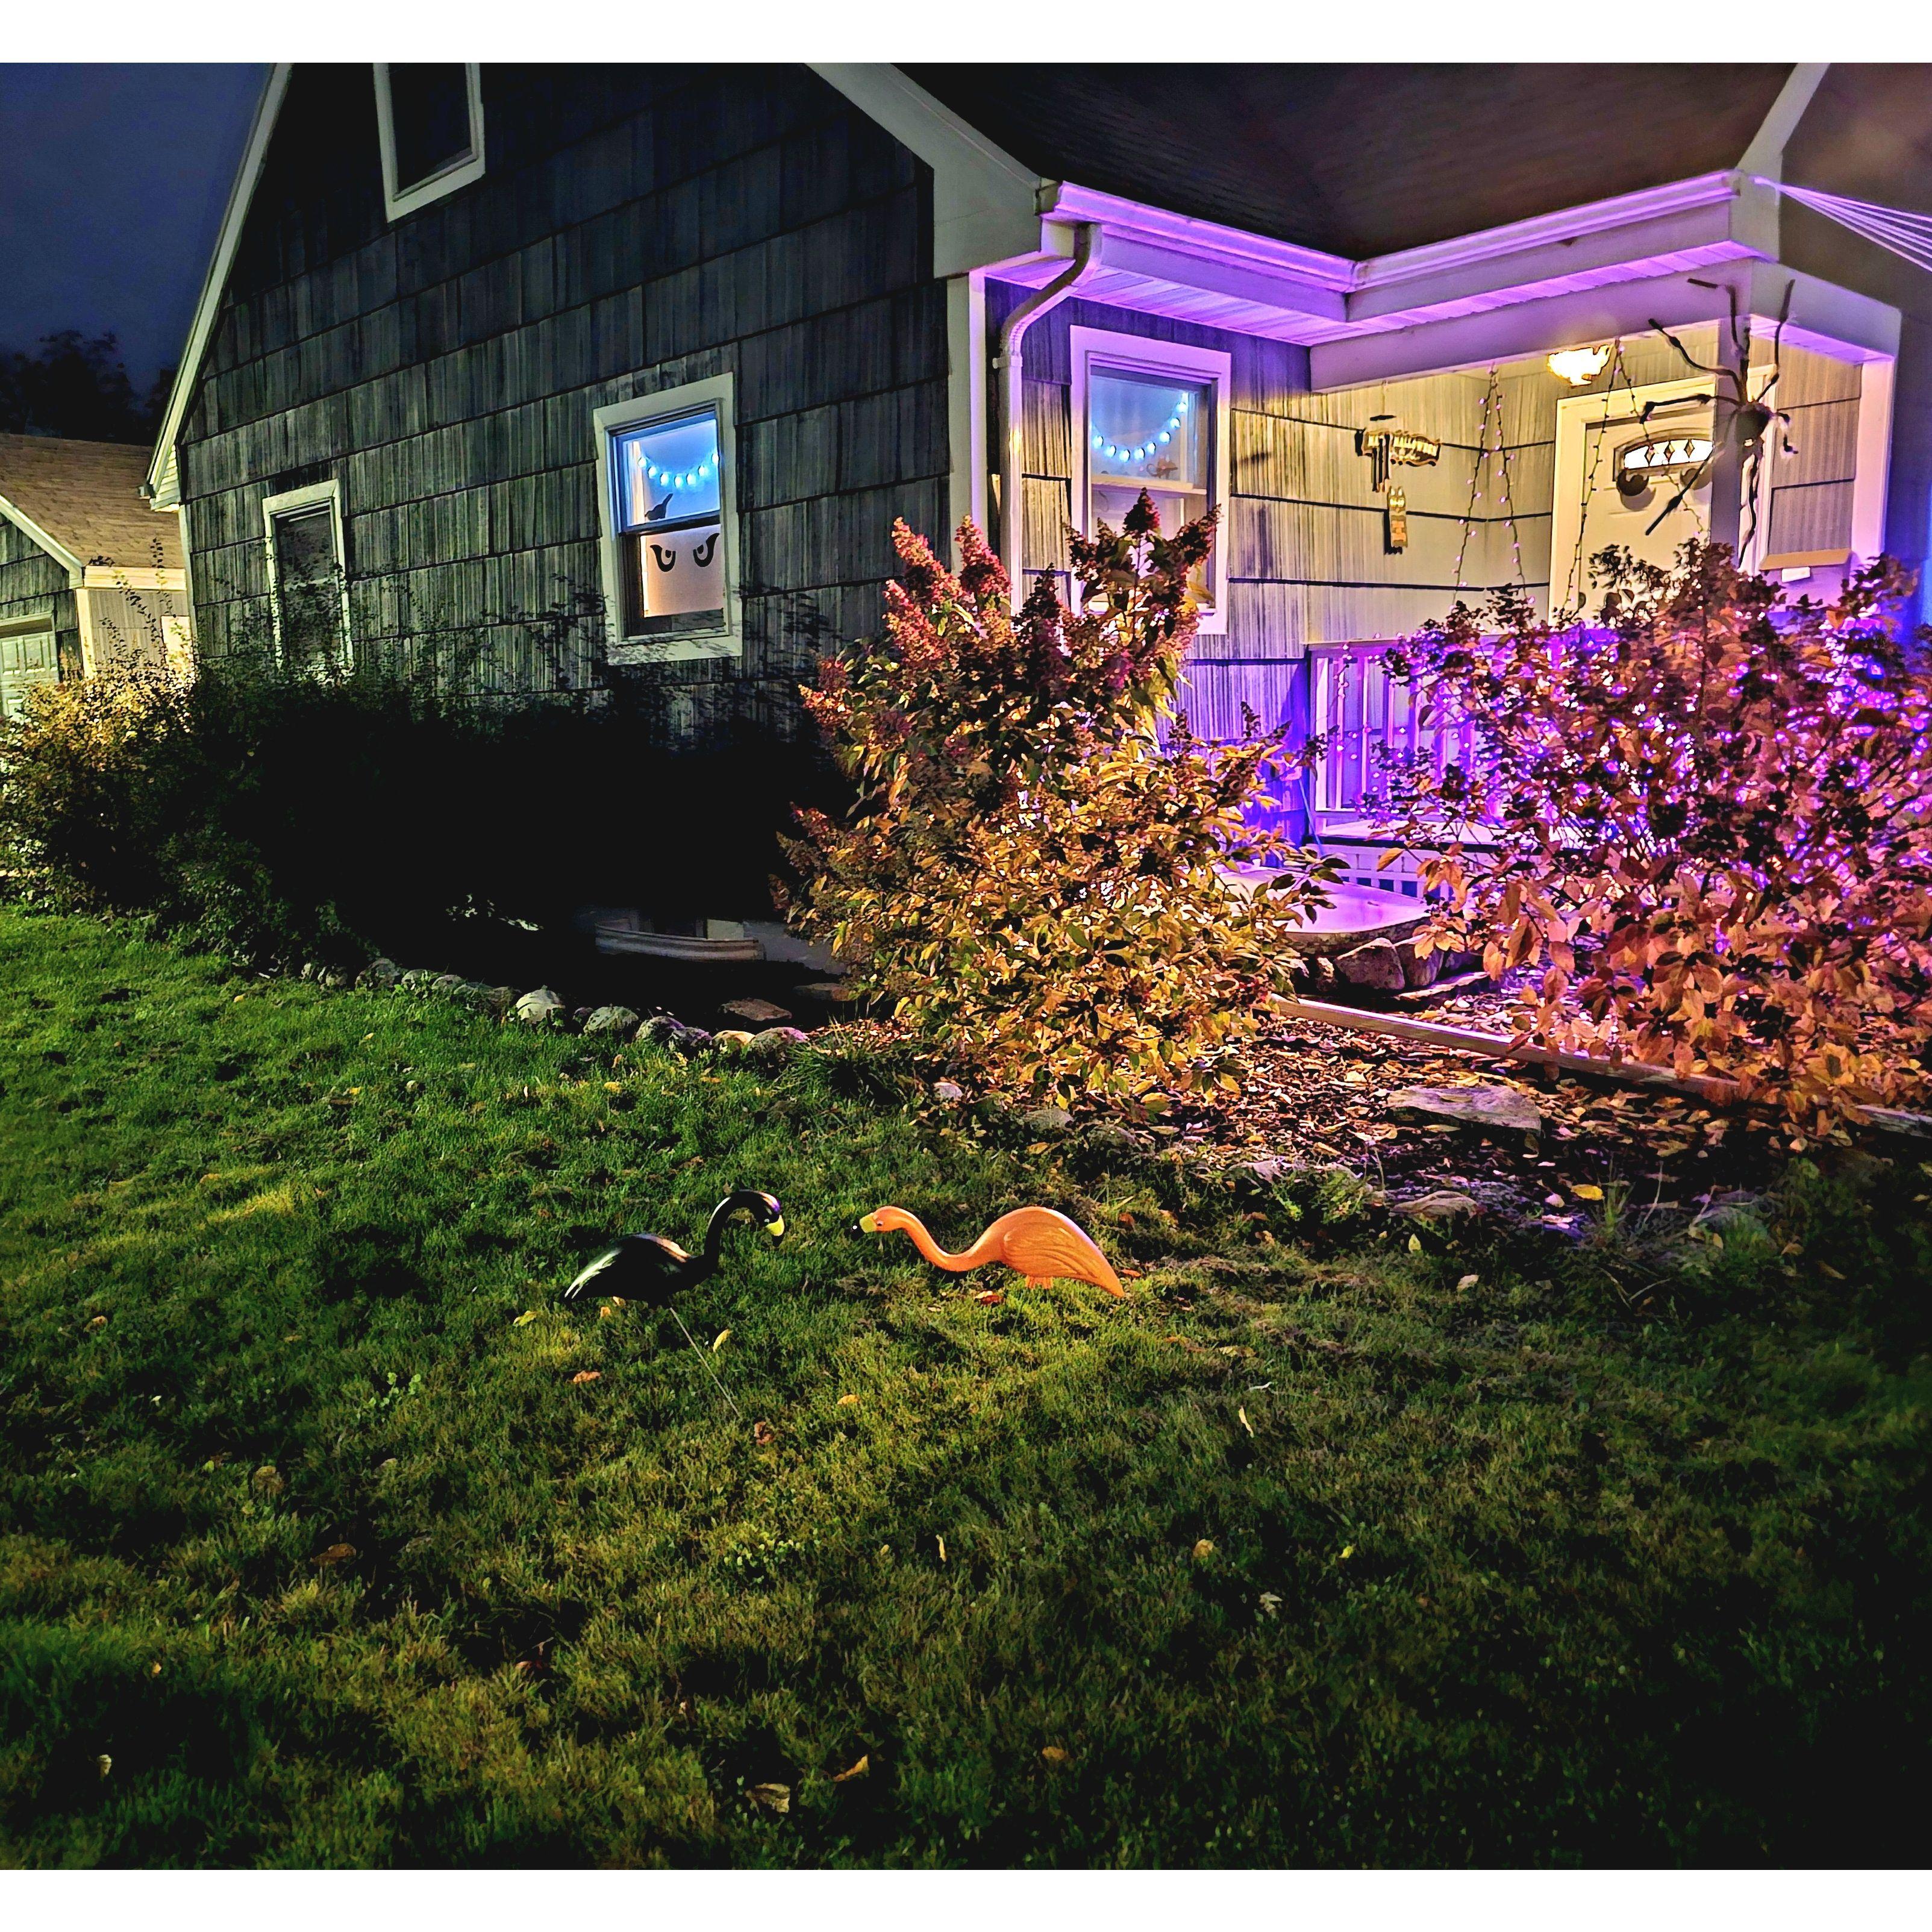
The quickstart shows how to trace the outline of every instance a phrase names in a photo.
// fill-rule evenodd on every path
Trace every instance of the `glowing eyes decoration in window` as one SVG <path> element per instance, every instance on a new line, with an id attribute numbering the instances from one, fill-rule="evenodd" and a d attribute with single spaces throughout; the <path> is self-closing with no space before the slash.
<path id="1" fill-rule="evenodd" d="M 628 532 L 717 521 L 720 513 L 721 456 L 717 416 L 708 410 L 618 432 L 612 439 L 620 529 Z"/>

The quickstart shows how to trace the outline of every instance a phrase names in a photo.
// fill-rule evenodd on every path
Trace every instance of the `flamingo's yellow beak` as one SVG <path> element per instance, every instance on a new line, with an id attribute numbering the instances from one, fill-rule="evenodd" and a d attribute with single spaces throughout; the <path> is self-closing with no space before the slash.
<path id="1" fill-rule="evenodd" d="M 775 1240 L 782 1238 L 785 1232 L 785 1223 L 782 1216 L 778 1216 L 766 1224 L 766 1230 L 770 1238 Z"/>
<path id="2" fill-rule="evenodd" d="M 880 1232 L 878 1222 L 877 1212 L 868 1213 L 860 1219 L 858 1226 L 860 1232 L 868 1234 L 875 1234 Z"/>

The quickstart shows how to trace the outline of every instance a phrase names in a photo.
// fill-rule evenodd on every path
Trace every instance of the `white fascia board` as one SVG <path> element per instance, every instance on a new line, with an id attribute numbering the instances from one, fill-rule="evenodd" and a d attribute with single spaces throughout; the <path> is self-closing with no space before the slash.
<path id="1" fill-rule="evenodd" d="M 1070 183 L 1058 183 L 1040 209 L 1043 218 L 1060 222 L 1099 224 L 1107 232 L 1110 261 L 1118 243 L 1132 243 L 1168 250 L 1192 260 L 1240 266 L 1330 292 L 1346 292 L 1357 285 L 1359 266 L 1349 259 L 1118 197 Z"/>
<path id="2" fill-rule="evenodd" d="M 175 376 L 147 477 L 152 499 L 156 508 L 172 508 L 178 504 L 178 469 L 172 463 L 176 440 L 199 376 L 230 272 L 290 75 L 290 64 L 280 62 L 272 67 L 258 104 L 235 182 L 232 186 L 214 254 L 196 308 L 186 346 Z"/>
<path id="3" fill-rule="evenodd" d="M 1738 165 L 1740 172 L 1780 180 L 1784 151 L 1810 105 L 1829 67 L 1828 62 L 1796 63 L 1786 82 Z"/>
<path id="4" fill-rule="evenodd" d="M 85 568 L 80 559 L 4 496 L 0 496 L 0 517 L 4 517 L 68 572 L 71 586 L 77 586 L 82 582 Z"/>
<path id="5" fill-rule="evenodd" d="M 1556 350 L 1647 333 L 1654 320 L 1673 329 L 1724 320 L 1735 290 L 1740 312 L 1753 315 L 1766 330 L 1782 308 L 1787 284 L 1792 290 L 1786 342 L 1854 363 L 1896 356 L 1901 322 L 1896 308 L 1762 260 L 1741 260 L 1642 280 L 1609 282 L 1536 300 L 1500 302 L 1488 309 L 1319 344 L 1310 349 L 1311 387 L 1318 392 L 1547 354 Z"/>
<path id="6" fill-rule="evenodd" d="M 1040 249 L 1040 178 L 920 87 L 896 66 L 880 63 L 810 63 L 813 70 L 928 165 L 934 174 L 933 274 L 942 279 L 1010 258 L 1033 255 Z"/>

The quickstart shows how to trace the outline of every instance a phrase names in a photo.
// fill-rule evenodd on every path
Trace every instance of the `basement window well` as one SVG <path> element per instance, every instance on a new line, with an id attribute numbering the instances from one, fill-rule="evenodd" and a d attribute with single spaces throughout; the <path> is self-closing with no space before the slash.
<path id="1" fill-rule="evenodd" d="M 389 220 L 395 220 L 478 178 L 484 171 L 484 132 L 479 66 L 475 63 L 376 64 L 374 74 L 386 208 Z"/>
<path id="2" fill-rule="evenodd" d="M 597 411 L 604 526 L 604 574 L 614 661 L 662 661 L 668 656 L 710 656 L 736 646 L 735 569 L 736 536 L 733 493 L 730 379 L 727 376 Z"/>

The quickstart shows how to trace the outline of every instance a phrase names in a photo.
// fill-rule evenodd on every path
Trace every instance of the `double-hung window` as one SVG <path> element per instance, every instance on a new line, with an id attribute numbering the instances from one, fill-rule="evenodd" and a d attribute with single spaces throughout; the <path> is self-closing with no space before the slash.
<path id="1" fill-rule="evenodd" d="M 1154 502 L 1165 534 L 1221 506 L 1225 524 L 1228 476 L 1228 404 L 1231 359 L 1228 353 L 1076 326 L 1070 330 L 1075 456 L 1074 502 L 1082 529 L 1090 534 L 1102 523 L 1117 530 L 1144 490 Z M 1202 632 L 1226 629 L 1227 530 L 1218 526 L 1212 550 L 1190 584 Z"/>
<path id="2" fill-rule="evenodd" d="M 348 668 L 351 654 L 340 489 L 332 481 L 268 497 L 263 502 L 272 610 L 277 646 L 285 664 L 316 670 Z"/>
<path id="3" fill-rule="evenodd" d="M 480 178 L 484 166 L 483 115 L 479 68 L 476 63 L 376 64 L 374 70 L 386 210 L 389 220 L 395 220 Z"/>
<path id="4" fill-rule="evenodd" d="M 596 412 L 610 657 L 618 663 L 714 656 L 737 647 L 736 550 L 731 378 L 727 375 L 665 391 Z"/>

